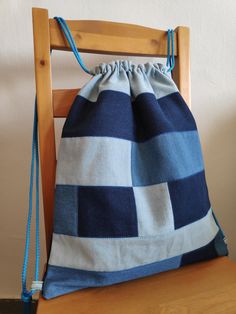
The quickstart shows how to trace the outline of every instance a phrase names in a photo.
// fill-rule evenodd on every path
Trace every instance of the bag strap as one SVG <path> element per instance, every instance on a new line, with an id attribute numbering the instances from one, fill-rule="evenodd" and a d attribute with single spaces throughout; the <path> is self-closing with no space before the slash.
<path id="1" fill-rule="evenodd" d="M 93 75 L 90 71 L 85 65 L 82 60 L 79 52 L 76 46 L 76 44 L 74 40 L 70 30 L 65 20 L 61 17 L 54 17 L 54 18 L 59 24 L 74 54 L 78 62 L 83 70 L 87 73 Z"/>
<path id="2" fill-rule="evenodd" d="M 27 219 L 26 230 L 26 234 L 24 254 L 23 265 L 21 276 L 22 288 L 21 296 L 21 300 L 26 303 L 30 303 L 32 299 L 33 294 L 37 292 L 42 290 L 43 281 L 39 281 L 40 255 L 40 245 L 39 222 L 39 163 L 38 140 L 38 129 L 37 106 L 37 99 L 35 96 L 34 116 L 33 131 L 32 140 L 31 159 L 30 178 L 28 214 Z M 30 290 L 27 289 L 27 274 L 29 259 L 30 242 L 31 232 L 31 226 L 33 211 L 33 202 L 34 182 L 35 180 L 35 249 L 36 253 L 35 260 L 35 266 L 34 279 L 32 282 Z M 84 64 L 76 47 L 76 45 L 71 33 L 64 19 L 60 17 L 55 17 L 64 33 L 68 41 L 75 56 L 81 67 L 86 73 L 91 74 L 90 72 Z"/>
<path id="3" fill-rule="evenodd" d="M 21 297 L 22 301 L 27 303 L 31 301 L 33 294 L 42 289 L 42 281 L 39 281 L 40 254 L 40 246 L 39 223 L 39 164 L 38 141 L 38 134 L 37 111 L 37 100 L 35 96 L 34 117 L 32 143 L 30 176 L 29 201 L 28 217 L 27 220 L 25 245 L 23 266 L 22 273 L 22 290 Z M 32 281 L 31 289 L 27 291 L 27 273 L 29 257 L 30 242 L 31 230 L 31 225 L 33 210 L 33 200 L 34 182 L 35 178 L 35 248 L 36 252 L 35 263 L 35 268 L 34 281 Z"/>

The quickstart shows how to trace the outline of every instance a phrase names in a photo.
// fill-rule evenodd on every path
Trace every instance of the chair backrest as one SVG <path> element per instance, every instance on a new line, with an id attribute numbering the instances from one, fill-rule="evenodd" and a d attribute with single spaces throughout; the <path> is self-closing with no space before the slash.
<path id="1" fill-rule="evenodd" d="M 32 8 L 33 22 L 34 52 L 36 85 L 39 137 L 42 186 L 47 253 L 49 254 L 53 227 L 53 217 L 54 195 L 56 164 L 56 152 L 54 122 L 54 118 L 61 117 L 66 117 L 73 101 L 78 93 L 79 89 L 68 89 L 52 90 L 51 62 L 50 50 L 53 49 L 70 51 L 70 48 L 56 21 L 48 18 L 48 10 L 40 8 Z M 104 21 L 84 20 L 68 20 L 67 22 L 74 38 L 77 46 L 81 52 L 121 55 L 167 57 L 167 32 L 142 26 Z M 183 97 L 190 107 L 190 61 L 189 28 L 180 26 L 176 28 L 174 37 L 175 43 L 175 67 L 172 73 L 174 79 Z"/>

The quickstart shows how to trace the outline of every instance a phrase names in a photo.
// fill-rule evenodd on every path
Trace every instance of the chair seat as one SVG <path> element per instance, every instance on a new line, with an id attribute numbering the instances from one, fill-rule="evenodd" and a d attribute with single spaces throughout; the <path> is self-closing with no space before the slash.
<path id="1" fill-rule="evenodd" d="M 60 297 L 50 300 L 46 300 L 42 297 L 39 298 L 38 305 L 37 314 L 123 314 L 127 314 L 192 313 L 236 313 L 236 263 L 232 262 L 228 257 L 221 257 L 216 259 L 186 266 L 179 269 L 132 281 L 107 287 L 86 289 Z"/>

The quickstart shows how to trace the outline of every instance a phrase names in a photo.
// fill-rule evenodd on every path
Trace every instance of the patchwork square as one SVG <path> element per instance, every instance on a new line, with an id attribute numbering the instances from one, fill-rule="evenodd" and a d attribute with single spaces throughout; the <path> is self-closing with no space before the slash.
<path id="1" fill-rule="evenodd" d="M 215 248 L 215 244 L 216 238 L 215 238 L 206 245 L 202 247 L 187 253 L 183 254 L 181 261 L 181 266 L 182 266 L 211 259 L 214 258 L 216 258 L 218 256 L 217 252 Z M 217 237 L 219 231 L 216 236 Z"/>
<path id="2" fill-rule="evenodd" d="M 78 235 L 78 187 L 76 186 L 60 185 L 56 185 L 55 192 L 54 216 L 54 233 L 63 234 L 65 235 L 76 236 Z"/>
<path id="3" fill-rule="evenodd" d="M 137 217 L 134 196 L 132 188 L 116 187 L 84 187 L 80 186 L 78 190 L 79 207 L 78 210 L 78 233 L 79 237 L 134 237 L 138 236 Z"/>
<path id="4" fill-rule="evenodd" d="M 76 97 L 71 108 L 65 124 L 63 128 L 62 137 L 83 137 L 81 136 L 112 137 L 132 140 L 134 137 L 134 125 L 132 108 L 130 96 L 120 92 L 115 92 L 111 90 L 101 91 L 99 88 L 99 95 L 95 95 L 96 103 L 90 101 L 80 95 Z M 96 89 L 92 94 L 97 94 L 98 90 Z M 130 87 L 127 83 L 128 91 L 130 91 Z"/>
<path id="5" fill-rule="evenodd" d="M 103 137 L 80 137 L 78 138 L 62 138 L 61 140 L 58 158 L 56 182 L 58 184 L 78 185 L 87 186 L 131 186 L 131 142 L 129 141 L 115 138 Z"/>
<path id="6" fill-rule="evenodd" d="M 182 97 L 178 92 L 174 92 L 164 97 L 157 99 L 153 93 L 143 93 L 139 94 L 133 103 L 133 109 L 136 125 L 137 135 L 138 133 L 137 140 L 138 142 L 142 142 L 150 139 L 160 134 L 173 132 L 180 131 L 191 131 L 196 130 L 196 125 L 192 115 L 189 109 L 184 101 Z M 151 82 L 152 87 L 156 92 L 160 96 L 161 89 L 157 85 L 161 84 L 157 80 L 155 76 L 153 76 Z M 175 106 L 175 102 L 178 102 L 178 106 Z M 165 80 L 168 78 L 164 78 Z"/>
<path id="7" fill-rule="evenodd" d="M 168 189 L 167 183 L 166 183 L 156 185 L 143 187 L 134 187 L 134 192 L 137 211 L 138 223 L 138 230 L 139 236 L 154 236 L 166 233 L 174 230 L 174 221 L 172 207 Z"/>
<path id="8" fill-rule="evenodd" d="M 180 179 L 190 176 L 203 170 L 203 163 L 199 139 L 197 131 L 189 131 L 185 132 L 173 132 L 162 134 L 151 139 L 151 140 L 141 143 L 132 143 L 132 181 L 134 186 L 139 186 L 152 185 Z"/>
<path id="9" fill-rule="evenodd" d="M 192 223 L 200 219 L 206 215 L 211 206 L 209 200 L 208 191 L 205 179 L 205 172 L 203 171 L 187 178 L 167 183 L 168 185 L 173 210 L 175 227 L 176 229 Z"/>

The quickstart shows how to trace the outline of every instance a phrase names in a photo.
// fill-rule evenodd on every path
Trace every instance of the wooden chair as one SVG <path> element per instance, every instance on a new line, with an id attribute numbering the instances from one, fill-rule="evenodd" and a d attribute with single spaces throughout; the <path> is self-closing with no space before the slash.
<path id="1" fill-rule="evenodd" d="M 184 267 L 180 269 L 108 287 L 87 289 L 47 301 L 39 297 L 37 313 L 54 314 L 106 314 L 191 313 L 236 313 L 236 265 L 226 257 L 225 257 Z M 45 227 L 46 233 L 46 246 L 48 255 L 50 249 L 52 233 L 54 192 L 56 161 L 54 118 L 66 117 L 69 109 L 79 89 L 52 90 L 50 49 L 66 50 L 70 49 L 55 20 L 49 18 L 47 9 L 33 8 L 33 25 L 36 85 L 37 94 L 41 169 Z M 81 52 L 121 55 L 148 56 L 166 57 L 167 53 L 167 36 L 165 31 L 148 28 L 142 26 L 111 22 L 82 20 L 83 21 L 67 21 L 77 44 Z M 176 65 L 173 72 L 173 76 L 184 99 L 190 106 L 190 73 L 189 28 L 180 26 L 175 29 L 175 47 Z"/>

